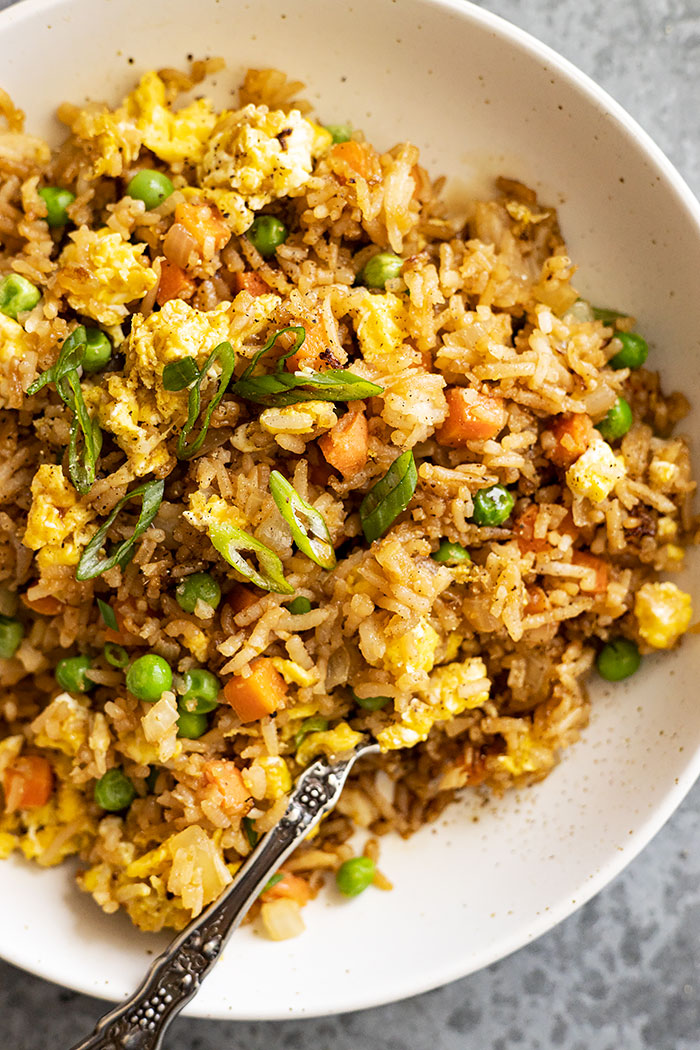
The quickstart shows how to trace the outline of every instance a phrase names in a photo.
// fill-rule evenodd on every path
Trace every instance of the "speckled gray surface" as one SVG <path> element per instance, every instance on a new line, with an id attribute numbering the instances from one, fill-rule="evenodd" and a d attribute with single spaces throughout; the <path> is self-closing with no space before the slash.
<path id="1" fill-rule="evenodd" d="M 379 1050 L 454 1050 L 471 1047 L 498 1050 L 696 1050 L 700 1045 L 700 784 L 696 786 L 678 812 L 630 868 L 585 907 L 540 940 L 486 970 L 441 989 L 398 1004 L 333 1018 L 275 1023 L 239 1023 L 179 1019 L 166 1038 L 167 1050 L 298 1050 L 304 1048 L 347 1050 L 369 1047 Z M 700 190 L 700 0 L 489 0 L 480 5 L 511 20 L 563 53 L 601 84 L 639 120 L 678 167 L 696 193 Z M 104 1004 L 52 986 L 0 962 L 0 1014 L 4 1026 L 0 1045 L 17 1050 L 61 1050 L 91 1029 Z M 13 0 L 0 0 L 0 9 Z"/>

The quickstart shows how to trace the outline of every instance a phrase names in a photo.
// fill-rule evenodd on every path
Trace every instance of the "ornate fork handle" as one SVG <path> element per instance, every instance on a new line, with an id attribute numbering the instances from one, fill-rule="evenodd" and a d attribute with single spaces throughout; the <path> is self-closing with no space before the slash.
<path id="1" fill-rule="evenodd" d="M 234 879 L 218 900 L 189 925 L 153 963 L 141 985 L 131 997 L 101 1018 L 91 1036 L 75 1045 L 71 1050 L 159 1050 L 166 1028 L 198 990 L 201 982 L 218 959 L 230 935 L 240 923 L 271 875 L 325 814 L 335 807 L 351 768 L 359 757 L 379 751 L 376 744 L 361 744 L 344 760 L 333 762 L 320 758 L 301 775 L 282 818 L 264 837 L 245 861 Z"/>

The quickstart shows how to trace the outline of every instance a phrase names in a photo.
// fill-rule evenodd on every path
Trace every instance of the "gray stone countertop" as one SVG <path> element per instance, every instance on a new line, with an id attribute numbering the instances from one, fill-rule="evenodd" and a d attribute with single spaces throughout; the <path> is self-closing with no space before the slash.
<path id="1" fill-rule="evenodd" d="M 475 1048 L 498 1050 L 696 1050 L 700 1045 L 700 788 L 697 784 L 675 815 L 632 865 L 599 895 L 543 938 L 487 969 L 431 993 L 380 1008 L 324 1019 L 270 1023 L 242 1023 L 178 1019 L 166 1037 L 167 1050 L 296 1050 L 309 1047 L 318 1050 L 406 1050 Z M 602 85 L 646 128 L 683 174 L 693 190 L 700 195 L 700 0 L 483 0 L 479 5 L 512 21 L 564 54 Z M 104 1004 L 39 980 L 0 962 L 0 1046 L 9 1050 L 62 1050 L 91 1030 Z"/>

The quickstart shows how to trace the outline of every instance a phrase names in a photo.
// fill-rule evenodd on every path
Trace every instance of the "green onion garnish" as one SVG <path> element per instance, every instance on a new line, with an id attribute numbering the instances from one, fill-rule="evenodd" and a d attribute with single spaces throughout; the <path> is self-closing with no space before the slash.
<path id="1" fill-rule="evenodd" d="M 286 581 L 281 560 L 276 553 L 249 533 L 229 523 L 223 522 L 211 524 L 208 528 L 208 534 L 213 545 L 226 561 L 244 578 L 264 590 L 285 594 L 294 593 L 294 587 Z M 258 569 L 254 568 L 241 552 L 251 552 L 257 560 Z"/>
<path id="2" fill-rule="evenodd" d="M 118 669 L 122 669 L 127 666 L 129 659 L 129 655 L 127 651 L 123 646 L 113 643 L 106 643 L 103 650 L 105 659 L 110 665 Z"/>
<path id="3" fill-rule="evenodd" d="M 383 708 L 386 704 L 390 702 L 391 698 L 386 696 L 364 697 L 357 696 L 353 691 L 353 698 L 357 704 L 357 705 L 366 710 L 374 712 Z"/>
<path id="4" fill-rule="evenodd" d="M 117 631 L 119 630 L 118 623 L 115 612 L 109 604 L 98 598 L 97 603 L 103 621 L 108 628 Z"/>
<path id="5" fill-rule="evenodd" d="M 309 733 L 328 730 L 328 720 L 320 716 L 316 715 L 308 718 L 304 720 L 296 733 L 294 737 L 294 745 L 297 749 L 303 740 Z"/>
<path id="6" fill-rule="evenodd" d="M 71 482 L 80 494 L 86 494 L 95 482 L 96 465 L 102 443 L 102 435 L 96 420 L 92 420 L 88 412 L 83 398 L 78 369 L 82 364 L 87 346 L 87 334 L 84 326 L 78 326 L 64 342 L 55 365 L 43 372 L 27 389 L 27 396 L 32 396 L 49 383 L 53 382 L 60 397 L 73 414 L 70 426 L 68 452 L 68 471 Z M 82 451 L 77 447 L 81 433 L 83 441 Z"/>
<path id="7" fill-rule="evenodd" d="M 185 358 L 168 363 L 163 369 L 162 374 L 162 384 L 165 390 L 170 391 L 179 391 L 190 385 L 193 381 L 197 379 L 200 373 L 195 361 L 190 356 Z"/>
<path id="8" fill-rule="evenodd" d="M 298 351 L 305 339 L 305 329 L 301 326 L 288 326 L 275 333 L 255 356 L 239 380 L 231 386 L 231 392 L 244 399 L 267 406 L 282 407 L 312 400 L 339 401 L 350 401 L 362 399 L 381 393 L 383 388 L 348 371 L 336 369 L 321 372 L 306 370 L 289 373 L 284 371 L 284 362 Z M 289 330 L 297 333 L 293 347 L 278 358 L 274 372 L 265 375 L 253 376 L 253 372 L 259 360 L 274 344 L 278 337 Z"/>
<path id="9" fill-rule="evenodd" d="M 408 450 L 399 456 L 392 464 L 384 476 L 366 494 L 360 506 L 360 517 L 365 538 L 371 543 L 384 534 L 399 514 L 403 512 L 410 502 L 417 484 L 417 471 L 412 450 Z"/>
<path id="10" fill-rule="evenodd" d="M 622 313 L 616 310 L 612 309 L 592 306 L 593 315 L 595 319 L 601 321 L 607 326 L 613 326 L 616 320 L 620 318 L 629 316 L 628 314 Z"/>
<path id="11" fill-rule="evenodd" d="M 335 566 L 336 559 L 329 531 L 323 516 L 303 499 L 290 483 L 277 471 L 272 471 L 269 481 L 270 491 L 280 513 L 290 528 L 294 540 L 298 548 L 320 567 L 329 570 Z"/>
<path id="12" fill-rule="evenodd" d="M 246 837 L 251 848 L 254 848 L 259 839 L 259 835 L 255 829 L 253 820 L 247 816 L 242 818 L 242 824 Z"/>
<path id="13" fill-rule="evenodd" d="M 164 490 L 164 480 L 155 480 L 141 485 L 127 493 L 117 504 L 111 513 L 86 546 L 78 564 L 75 578 L 80 581 L 91 579 L 116 566 L 123 568 L 127 565 L 133 555 L 136 542 L 151 524 L 156 515 L 162 501 Z M 132 499 L 141 497 L 141 509 L 136 526 L 131 536 L 119 543 L 107 557 L 99 557 L 108 532 L 123 506 Z"/>
<path id="14" fill-rule="evenodd" d="M 189 360 L 192 366 L 197 369 L 191 358 L 172 363 L 163 370 L 163 383 L 177 383 L 182 385 L 169 387 L 165 389 L 183 389 L 188 383 L 194 382 L 189 391 L 188 412 L 187 420 L 180 434 L 177 447 L 177 456 L 181 459 L 189 459 L 199 451 L 205 439 L 213 412 L 222 399 L 232 377 L 235 363 L 235 354 L 230 343 L 226 341 L 216 346 L 195 376 L 192 372 L 192 368 L 184 365 L 184 360 Z M 221 372 L 217 389 L 206 410 L 198 436 L 192 441 L 188 443 L 187 439 L 199 417 L 201 384 L 211 367 L 218 359 L 221 364 Z M 174 363 L 179 366 L 178 370 L 167 371 Z M 187 380 L 188 372 L 193 377 Z"/>

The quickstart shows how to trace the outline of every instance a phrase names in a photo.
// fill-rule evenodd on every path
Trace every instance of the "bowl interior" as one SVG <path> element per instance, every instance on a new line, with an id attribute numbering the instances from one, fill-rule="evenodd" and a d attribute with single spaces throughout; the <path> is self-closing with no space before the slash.
<path id="1" fill-rule="evenodd" d="M 323 122 L 350 121 L 382 148 L 408 138 L 421 147 L 423 162 L 433 173 L 449 173 L 449 194 L 456 205 L 470 190 L 485 191 L 498 173 L 520 178 L 560 209 L 561 226 L 579 270 L 578 288 L 596 302 L 633 311 L 652 347 L 651 365 L 662 370 L 665 389 L 682 388 L 690 398 L 700 398 L 698 360 L 700 301 L 694 283 L 700 268 L 700 225 L 696 203 L 668 163 L 618 107 L 553 53 L 470 4 L 407 0 L 354 0 L 351 5 L 301 0 L 197 0 L 196 18 L 189 0 L 28 0 L 0 16 L 0 83 L 27 112 L 29 129 L 54 139 L 61 133 L 51 114 L 59 100 L 118 99 L 145 68 L 185 65 L 187 56 L 224 55 L 229 65 L 206 89 L 223 105 L 247 66 L 276 66 L 303 80 Z M 698 666 L 698 637 L 689 636 L 677 654 L 646 660 L 643 673 L 630 682 L 594 691 L 593 718 L 583 740 L 544 784 L 483 806 L 473 799 L 449 810 L 444 820 L 406 842 L 385 839 L 381 864 L 397 888 L 346 904 L 328 892 L 307 908 L 307 934 L 295 941 L 272 945 L 247 928 L 237 933 L 189 1012 L 223 1018 L 273 1018 L 336 1012 L 400 998 L 468 973 L 517 948 L 574 910 L 622 868 L 660 827 L 693 782 L 700 764 L 700 707 L 694 701 L 693 665 Z M 16 859 L 0 866 L 0 888 L 16 905 L 2 920 L 0 954 L 29 970 L 92 994 L 117 999 L 133 989 L 164 939 L 138 934 L 121 918 L 107 917 L 73 887 L 68 868 L 43 873 Z M 697 559 L 684 584 L 698 593 Z M 683 429 L 698 436 L 697 410 Z"/>

